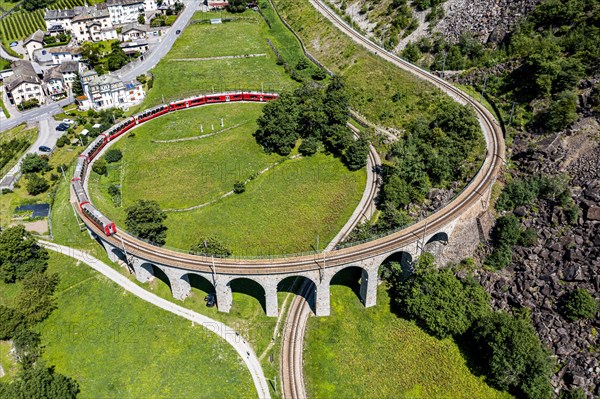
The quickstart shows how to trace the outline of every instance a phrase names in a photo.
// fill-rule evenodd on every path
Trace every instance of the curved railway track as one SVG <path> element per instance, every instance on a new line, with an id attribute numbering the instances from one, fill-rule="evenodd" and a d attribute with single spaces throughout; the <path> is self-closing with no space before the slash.
<path id="1" fill-rule="evenodd" d="M 485 197 L 502 165 L 504 157 L 504 142 L 501 128 L 488 110 L 468 95 L 441 79 L 385 51 L 347 26 L 336 14 L 322 5 L 317 7 L 346 34 L 372 52 L 438 87 L 459 102 L 473 107 L 480 122 L 486 141 L 486 158 L 481 168 L 464 190 L 449 204 L 426 218 L 402 230 L 381 238 L 355 246 L 332 251 L 322 254 L 261 259 L 215 259 L 214 264 L 219 273 L 243 275 L 279 274 L 318 270 L 324 262 L 326 267 L 343 265 L 395 251 L 413 242 L 424 235 L 425 230 L 431 232 L 439 230 L 458 217 L 473 204 Z M 93 224 L 83 217 L 88 227 L 106 241 L 115 247 L 125 249 L 127 253 L 154 262 L 168 266 L 211 273 L 213 262 L 211 258 L 194 255 L 154 246 L 123 232 L 107 237 Z"/>

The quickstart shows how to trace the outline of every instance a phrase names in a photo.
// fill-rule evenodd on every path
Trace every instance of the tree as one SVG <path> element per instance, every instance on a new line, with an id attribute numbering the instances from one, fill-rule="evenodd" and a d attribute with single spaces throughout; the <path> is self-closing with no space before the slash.
<path id="1" fill-rule="evenodd" d="M 561 299 L 559 309 L 564 318 L 570 321 L 575 321 L 583 318 L 588 319 L 594 319 L 599 310 L 598 302 L 594 298 L 586 289 L 580 288 L 576 288 L 576 289 L 564 295 Z"/>
<path id="2" fill-rule="evenodd" d="M 351 132 L 349 128 L 345 125 L 334 125 L 329 127 L 323 138 L 323 143 L 327 151 L 335 155 L 339 155 L 343 154 L 344 150 L 353 142 L 353 137 Z"/>
<path id="3" fill-rule="evenodd" d="M 570 92 L 563 92 L 556 96 L 556 97 L 551 103 L 547 110 L 541 114 L 539 118 L 541 126 L 550 132 L 556 132 L 562 130 L 572 123 L 577 120 L 578 117 L 577 112 L 576 97 L 574 93 Z"/>
<path id="4" fill-rule="evenodd" d="M 497 388 L 518 393 L 516 396 L 532 399 L 543 399 L 552 397 L 552 388 L 550 384 L 550 376 L 552 372 L 552 363 L 548 350 L 544 348 L 529 321 L 515 317 L 503 312 L 495 312 L 476 321 L 472 329 L 473 347 L 473 353 L 477 355 L 482 365 L 482 369 L 487 375 L 487 381 Z"/>
<path id="5" fill-rule="evenodd" d="M 497 220 L 491 235 L 496 244 L 500 246 L 505 245 L 510 246 L 515 245 L 518 241 L 521 235 L 520 223 L 518 218 L 513 214 L 508 214 L 497 219 Z"/>
<path id="6" fill-rule="evenodd" d="M 438 271 L 433 264 L 433 257 L 426 253 L 421 256 L 415 266 L 415 273 L 405 281 L 393 288 L 394 298 L 400 310 L 407 318 L 414 320 L 428 332 L 439 338 L 462 334 L 468 330 L 473 321 L 485 315 L 490 312 L 489 296 L 480 285 L 471 280 L 460 281 L 450 269 L 445 268 Z"/>
<path id="7" fill-rule="evenodd" d="M 575 389 L 567 390 L 561 390 L 561 392 L 558 399 L 586 399 L 587 397 L 584 391 L 580 388 L 573 388 Z"/>
<path id="8" fill-rule="evenodd" d="M 139 14 L 137 19 L 138 23 L 142 25 L 145 24 L 145 18 L 144 14 Z"/>
<path id="9" fill-rule="evenodd" d="M 360 169 L 365 166 L 369 153 L 369 148 L 367 140 L 362 137 L 357 140 L 352 142 L 348 147 L 344 153 L 343 157 L 343 161 L 347 168 L 351 171 L 355 171 Z"/>
<path id="10" fill-rule="evenodd" d="M 127 214 L 125 224 L 129 232 L 139 237 L 157 245 L 165 245 L 167 228 L 163 223 L 167 216 L 161 209 L 159 205 L 156 201 L 143 200 L 139 200 L 125 210 Z"/>
<path id="11" fill-rule="evenodd" d="M 39 272 L 29 274 L 27 279 L 23 280 L 23 287 L 17 298 L 18 308 L 23 315 L 25 320 L 29 325 L 41 322 L 47 318 L 56 307 L 56 302 L 53 296 L 54 291 L 60 280 L 58 274 L 49 275 Z"/>
<path id="12" fill-rule="evenodd" d="M 13 382 L 0 387 L 0 392 L 3 398 L 11 399 L 32 398 L 73 399 L 76 398 L 79 391 L 78 383 L 72 379 L 54 371 L 54 367 L 47 368 L 42 363 L 29 367 L 25 368 L 19 372 Z"/>
<path id="13" fill-rule="evenodd" d="M 105 175 L 107 172 L 107 164 L 105 159 L 101 158 L 94 162 L 92 169 L 94 172 L 100 175 Z"/>
<path id="14" fill-rule="evenodd" d="M 0 340 L 7 340 L 11 339 L 18 331 L 24 327 L 24 319 L 22 314 L 17 310 L 0 304 Z"/>
<path id="15" fill-rule="evenodd" d="M 276 100 L 268 102 L 264 107 L 263 114 L 257 119 L 258 129 L 253 135 L 258 143 L 262 146 L 267 153 L 277 153 L 281 155 L 288 155 L 294 146 L 299 136 L 298 131 L 298 119 L 297 102 L 293 95 L 289 93 L 284 93 Z"/>
<path id="16" fill-rule="evenodd" d="M 382 188 L 380 197 L 383 204 L 389 204 L 393 209 L 404 208 L 410 204 L 410 187 L 407 182 L 396 174 L 392 174 L 389 178 L 385 179 L 385 183 Z"/>
<path id="17" fill-rule="evenodd" d="M 123 155 L 122 154 L 121 150 L 117 149 L 111 149 L 107 150 L 104 156 L 104 159 L 109 163 L 113 163 L 117 162 L 121 160 Z"/>
<path id="18" fill-rule="evenodd" d="M 70 143 L 70 141 L 67 135 L 62 135 L 57 141 L 56 146 L 60 148 L 61 148 Z"/>
<path id="19" fill-rule="evenodd" d="M 84 94 L 79 73 L 76 73 L 75 77 L 72 84 L 72 89 L 74 96 L 81 96 Z"/>
<path id="20" fill-rule="evenodd" d="M 24 226 L 19 225 L 3 230 L 0 234 L 0 278 L 6 283 L 11 283 L 22 279 L 29 274 L 46 271 L 47 266 L 48 254 L 46 249 L 39 246 L 30 233 L 25 230 Z"/>
<path id="21" fill-rule="evenodd" d="M 40 334 L 31 330 L 24 329 L 16 333 L 13 339 L 13 343 L 15 348 L 17 358 L 25 368 L 32 366 L 41 356 L 42 352 Z"/>
<path id="22" fill-rule="evenodd" d="M 31 153 L 26 155 L 23 159 L 21 163 L 21 172 L 24 174 L 32 173 L 45 172 L 51 170 L 47 157 L 43 157 L 36 154 Z"/>
<path id="23" fill-rule="evenodd" d="M 421 58 L 421 52 L 418 45 L 416 43 L 410 42 L 406 45 L 406 46 L 402 52 L 402 56 L 413 63 L 417 61 Z"/>
<path id="24" fill-rule="evenodd" d="M 194 253 L 199 255 L 210 256 L 214 256 L 223 258 L 231 256 L 231 251 L 215 238 L 213 237 L 201 237 L 197 244 L 191 246 L 190 251 Z"/>
<path id="25" fill-rule="evenodd" d="M 235 194 L 240 194 L 244 192 L 245 190 L 245 183 L 241 181 L 235 182 L 233 190 Z"/>
<path id="26" fill-rule="evenodd" d="M 317 81 L 320 81 L 326 78 L 327 76 L 327 74 L 325 70 L 321 68 L 315 68 L 312 74 L 311 75 L 312 78 Z"/>
<path id="27" fill-rule="evenodd" d="M 329 126 L 338 125 L 346 125 L 349 117 L 349 98 L 345 88 L 345 81 L 341 76 L 335 75 L 331 80 L 330 84 L 326 87 L 325 97 L 323 101 L 323 106 L 329 121 Z"/>
<path id="28" fill-rule="evenodd" d="M 33 173 L 26 175 L 27 180 L 26 189 L 30 195 L 36 195 L 40 194 L 44 192 L 49 189 L 49 184 L 46 179 L 36 174 Z"/>
<path id="29" fill-rule="evenodd" d="M 302 139 L 301 145 L 299 147 L 299 152 L 304 156 L 309 156 L 313 155 L 317 152 L 319 147 L 319 143 L 317 139 L 313 136 Z"/>

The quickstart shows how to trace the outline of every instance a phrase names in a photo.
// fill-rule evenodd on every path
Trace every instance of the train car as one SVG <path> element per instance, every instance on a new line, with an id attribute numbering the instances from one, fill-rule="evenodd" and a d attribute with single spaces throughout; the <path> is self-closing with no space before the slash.
<path id="1" fill-rule="evenodd" d="M 277 98 L 276 94 L 267 93 L 251 92 L 244 92 L 243 95 L 243 100 L 246 101 L 250 101 L 263 102 L 272 100 Z"/>
<path id="2" fill-rule="evenodd" d="M 172 101 L 169 105 L 169 111 L 175 111 L 180 109 L 184 109 L 189 107 L 190 100 L 186 100 L 180 100 L 173 102 Z"/>
<path id="3" fill-rule="evenodd" d="M 70 181 L 79 181 L 84 179 L 84 177 L 87 165 L 87 160 L 86 156 L 82 154 L 78 158 L 73 177 Z"/>
<path id="4" fill-rule="evenodd" d="M 91 203 L 87 203 L 83 205 L 82 204 L 81 209 L 85 216 L 104 232 L 105 235 L 109 236 L 116 233 L 117 231 L 115 224 L 111 221 L 94 207 Z"/>
<path id="5" fill-rule="evenodd" d="M 206 104 L 211 103 L 228 102 L 230 101 L 229 96 L 229 95 L 224 94 L 220 93 L 222 94 L 216 94 L 206 95 Z"/>
<path id="6" fill-rule="evenodd" d="M 83 187 L 83 185 L 81 181 L 76 181 L 72 182 L 72 187 L 76 196 L 78 204 L 82 211 L 83 211 L 83 205 L 88 204 L 89 200 L 85 191 Z"/>
<path id="7" fill-rule="evenodd" d="M 237 93 L 231 93 L 226 96 L 229 97 L 229 100 L 226 99 L 226 101 L 232 101 L 230 102 L 237 101 L 242 101 L 243 99 L 243 93 L 241 92 Z"/>
<path id="8" fill-rule="evenodd" d="M 135 124 L 139 124 L 169 112 L 169 106 L 164 104 L 159 106 L 146 110 L 141 113 L 134 116 Z"/>
<path id="9" fill-rule="evenodd" d="M 106 134 L 102 133 L 97 137 L 96 138 L 82 154 L 83 155 L 85 155 L 88 162 L 89 163 L 97 154 L 104 146 L 107 143 Z"/>
<path id="10" fill-rule="evenodd" d="M 279 97 L 278 94 L 274 93 L 263 93 L 263 101 L 269 101 L 277 99 Z"/>
<path id="11" fill-rule="evenodd" d="M 202 105 L 206 103 L 206 97 L 204 96 L 198 96 L 200 97 L 191 98 L 193 99 L 189 100 L 189 106 L 192 107 Z"/>
<path id="12" fill-rule="evenodd" d="M 107 140 L 108 141 L 109 141 L 113 140 L 126 132 L 134 126 L 136 125 L 136 121 L 134 117 L 131 117 L 126 120 L 120 123 L 115 127 L 110 129 L 109 132 L 111 133 L 106 134 Z"/>

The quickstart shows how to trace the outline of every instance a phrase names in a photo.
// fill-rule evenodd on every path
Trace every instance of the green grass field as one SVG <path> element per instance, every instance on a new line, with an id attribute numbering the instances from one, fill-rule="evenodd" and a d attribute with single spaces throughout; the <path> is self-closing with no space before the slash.
<path id="1" fill-rule="evenodd" d="M 204 92 L 227 90 L 251 90 L 280 91 L 297 87 L 298 83 L 292 81 L 281 66 L 276 64 L 276 56 L 266 41 L 267 37 L 273 39 L 266 24 L 259 14 L 249 11 L 242 14 L 223 13 L 223 17 L 243 18 L 238 20 L 217 25 L 203 24 L 190 24 L 164 59 L 151 71 L 155 77 L 154 86 L 144 101 L 144 107 L 152 106 L 161 103 L 163 98 L 168 101 Z M 249 58 L 232 58 L 207 60 L 185 61 L 180 59 L 221 57 L 226 56 L 243 56 L 250 54 L 265 54 L 265 56 Z M 194 19 L 201 20 L 221 15 L 217 13 L 196 13 Z"/>
<path id="2" fill-rule="evenodd" d="M 157 200 L 163 209 L 182 209 L 211 201 L 232 190 L 235 182 L 244 180 L 286 158 L 273 154 L 268 156 L 251 136 L 262 108 L 261 104 L 228 104 L 203 107 L 168 115 L 146 124 L 135 130 L 135 137 L 124 137 L 113 146 L 122 150 L 125 158 L 104 177 L 91 173 L 90 192 L 95 205 L 122 226 L 125 218 L 124 209 L 139 199 Z M 167 245 L 186 250 L 201 235 L 214 236 L 221 240 L 239 256 L 252 256 L 310 251 L 318 236 L 323 244 L 331 240 L 347 220 L 360 200 L 366 181 L 366 171 L 349 172 L 338 159 L 318 153 L 315 157 L 287 160 L 249 182 L 243 194 L 230 196 L 208 206 L 184 212 L 169 212 L 165 223 L 168 228 Z M 227 125 L 239 127 L 199 140 L 168 143 L 156 143 L 151 140 L 169 140 L 200 135 L 200 123 L 205 127 L 205 133 L 212 131 L 209 125 L 214 124 L 218 130 L 221 116 Z M 122 178 L 123 207 L 117 207 L 108 194 L 108 185 L 120 183 Z"/>
<path id="3" fill-rule="evenodd" d="M 331 285 L 331 317 L 310 317 L 307 329 L 304 355 L 305 375 L 309 397 L 320 398 L 379 398 L 444 399 L 477 399 L 510 398 L 510 395 L 492 389 L 479 377 L 474 376 L 470 371 L 456 344 L 451 339 L 439 340 L 428 335 L 412 323 L 397 317 L 390 311 L 388 294 L 381 285 L 378 290 L 378 303 L 374 308 L 365 309 L 351 288 L 341 285 Z"/>
<path id="4" fill-rule="evenodd" d="M 249 374 L 238 355 L 229 345 L 208 330 L 159 309 L 129 294 L 85 265 L 75 263 L 71 258 L 51 253 L 48 272 L 57 272 L 62 277 L 56 293 L 58 308 L 36 328 L 42 335 L 42 342 L 45 348 L 44 359 L 58 371 L 74 378 L 79 382 L 81 390 L 79 398 L 128 397 L 132 398 L 167 397 L 255 397 L 255 391 Z M 0 283 L 0 298 L 5 296 L 4 284 Z"/>
<path id="5" fill-rule="evenodd" d="M 373 122 L 386 126 L 401 128 L 413 119 L 430 113 L 432 104 L 440 92 L 428 84 L 372 54 L 340 32 L 327 20 L 306 0 L 293 1 L 273 0 L 281 14 L 302 39 L 309 52 L 318 60 L 330 69 L 346 78 L 351 100 L 351 106 Z M 396 102 L 392 99 L 397 93 Z"/>

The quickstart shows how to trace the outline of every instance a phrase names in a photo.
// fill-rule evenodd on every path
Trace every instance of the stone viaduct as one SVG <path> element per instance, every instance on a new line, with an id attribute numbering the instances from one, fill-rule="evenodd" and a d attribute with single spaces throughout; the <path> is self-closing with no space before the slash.
<path id="1" fill-rule="evenodd" d="M 169 284 L 173 297 L 182 301 L 190 295 L 193 281 L 195 286 L 202 286 L 204 291 L 216 293 L 218 311 L 229 312 L 232 306 L 232 291 L 236 289 L 236 282 L 243 280 L 254 287 L 253 294 L 261 303 L 267 316 L 277 317 L 278 313 L 277 291 L 286 291 L 293 278 L 307 279 L 312 287 L 311 308 L 317 316 L 326 316 L 330 314 L 330 286 L 340 271 L 352 268 L 361 275 L 355 283 L 359 286 L 358 294 L 365 307 L 370 307 L 376 304 L 377 288 L 380 266 L 387 260 L 395 260 L 408 267 L 423 251 L 433 253 L 437 262 L 441 264 L 451 261 L 457 261 L 471 255 L 486 230 L 484 220 L 487 198 L 483 198 L 475 203 L 458 218 L 446 225 L 440 231 L 432 231 L 421 237 L 416 237 L 413 243 L 362 260 L 340 265 L 327 266 L 327 253 L 318 253 L 314 254 L 315 270 L 288 272 L 279 272 L 275 269 L 267 274 L 230 274 L 219 271 L 219 267 L 214 266 L 211 273 L 168 265 L 147 259 L 139 255 L 133 255 L 110 242 L 104 236 L 91 231 L 92 236 L 103 245 L 111 260 L 129 268 L 139 282 L 147 282 L 157 276 Z"/>

